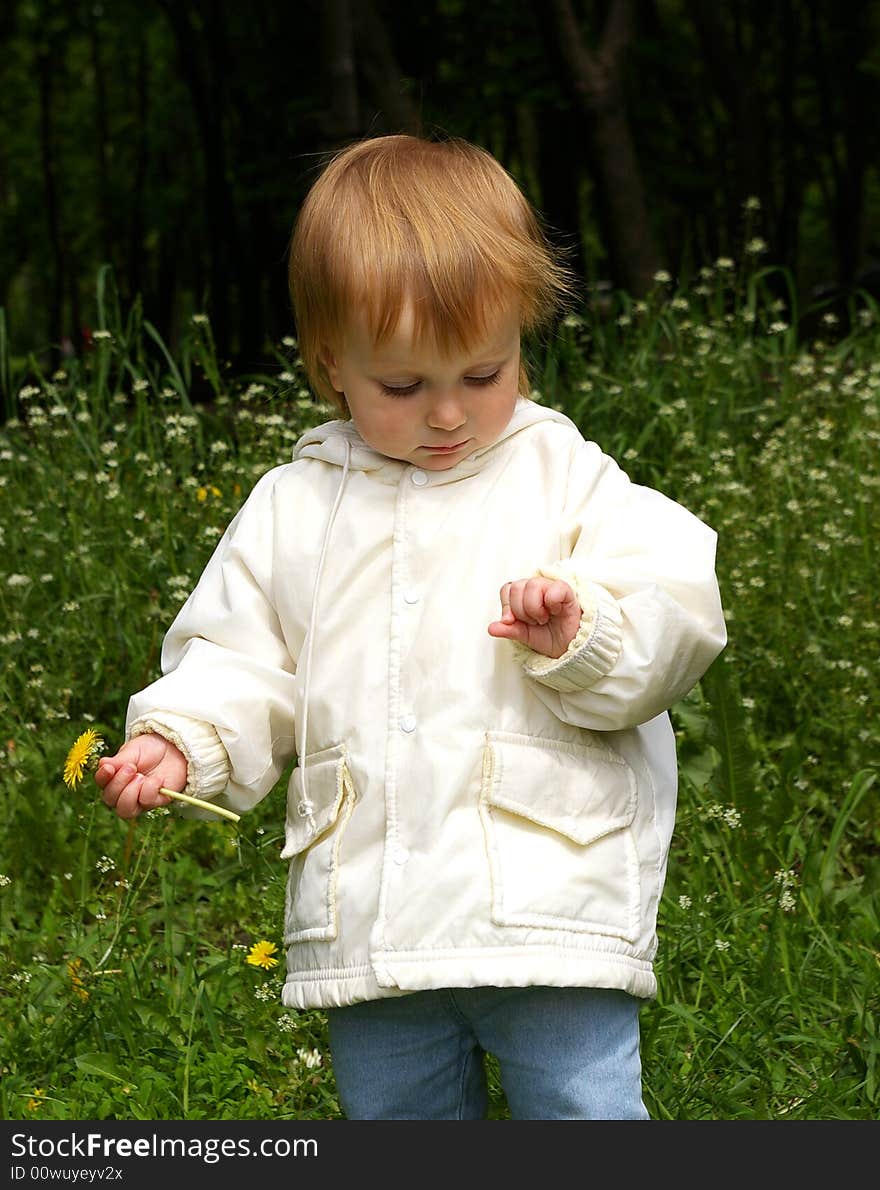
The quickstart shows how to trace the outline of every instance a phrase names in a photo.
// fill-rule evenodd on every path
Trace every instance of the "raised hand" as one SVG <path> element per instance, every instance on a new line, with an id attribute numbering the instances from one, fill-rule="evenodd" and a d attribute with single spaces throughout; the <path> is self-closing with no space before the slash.
<path id="1" fill-rule="evenodd" d="M 567 582 L 541 577 L 533 577 L 505 583 L 501 588 L 500 595 L 502 610 L 501 618 L 488 626 L 489 635 L 517 641 L 542 654 L 554 658 L 561 657 L 578 631 L 582 612 L 574 592 Z"/>

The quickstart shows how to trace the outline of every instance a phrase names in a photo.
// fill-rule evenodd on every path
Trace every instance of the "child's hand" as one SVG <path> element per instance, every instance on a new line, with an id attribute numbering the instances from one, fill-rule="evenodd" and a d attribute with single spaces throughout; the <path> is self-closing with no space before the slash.
<path id="1" fill-rule="evenodd" d="M 582 612 L 573 590 L 567 582 L 539 577 L 505 583 L 500 592 L 502 611 L 501 619 L 490 624 L 488 630 L 490 635 L 515 640 L 544 655 L 554 658 L 561 657 L 578 631 Z"/>
<path id="2" fill-rule="evenodd" d="M 170 804 L 171 799 L 157 792 L 161 786 L 179 792 L 183 790 L 187 781 L 187 762 L 180 750 L 173 744 L 157 734 L 147 733 L 136 737 L 126 743 L 114 756 L 102 758 L 95 773 L 95 779 L 102 791 L 102 800 L 123 819 L 134 818 L 144 810 Z"/>

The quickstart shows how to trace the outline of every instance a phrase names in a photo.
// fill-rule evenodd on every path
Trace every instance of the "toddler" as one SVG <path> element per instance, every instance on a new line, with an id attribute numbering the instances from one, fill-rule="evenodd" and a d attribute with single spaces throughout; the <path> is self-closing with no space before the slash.
<path id="1" fill-rule="evenodd" d="M 294 756 L 286 807 L 285 1006 L 326 1010 L 335 1080 L 347 1118 L 483 1119 L 488 1105 L 483 1055 L 494 1054 L 514 1119 L 643 1119 L 638 1004 L 655 994 L 655 924 L 676 808 L 676 755 L 667 709 L 691 689 L 726 643 L 714 565 L 715 533 L 683 507 L 630 479 L 564 415 L 529 400 L 520 336 L 548 324 L 572 286 L 529 203 L 491 154 L 460 140 L 389 136 L 360 141 L 337 153 L 315 181 L 296 221 L 290 255 L 291 291 L 302 358 L 313 386 L 341 415 L 301 436 L 291 462 L 267 471 L 233 520 L 163 642 L 162 677 L 130 700 L 125 745 L 96 771 L 104 801 L 125 819 L 168 801 L 159 786 L 185 791 L 243 813 L 269 794 Z"/>

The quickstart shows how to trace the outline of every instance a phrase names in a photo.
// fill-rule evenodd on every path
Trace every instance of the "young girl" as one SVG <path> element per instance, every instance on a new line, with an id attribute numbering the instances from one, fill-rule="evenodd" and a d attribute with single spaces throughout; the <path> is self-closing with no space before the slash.
<path id="1" fill-rule="evenodd" d="M 519 336 L 548 321 L 568 287 L 566 277 L 518 186 L 489 154 L 462 141 L 389 136 L 356 143 L 335 156 L 311 189 L 293 232 L 290 268 L 300 350 L 315 390 L 336 403 L 342 417 L 303 434 L 289 463 L 264 474 L 228 529 L 165 639 L 160 679 L 130 700 L 126 744 L 97 770 L 104 801 L 125 819 L 168 801 L 158 787 L 187 791 L 242 813 L 267 796 L 295 755 L 286 809 L 286 1007 L 326 1009 L 336 1085 L 348 1118 L 482 1118 L 487 1102 L 483 1054 L 495 1054 L 513 1118 L 645 1118 L 638 1046 L 638 1002 L 654 995 L 655 923 L 675 814 L 677 758 L 667 708 L 687 694 L 726 643 L 714 569 L 715 533 L 663 494 L 636 485 L 564 416 L 529 400 Z"/>

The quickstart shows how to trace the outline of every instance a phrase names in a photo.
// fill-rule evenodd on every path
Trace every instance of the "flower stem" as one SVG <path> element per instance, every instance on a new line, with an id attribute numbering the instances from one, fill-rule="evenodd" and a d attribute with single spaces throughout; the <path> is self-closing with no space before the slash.
<path id="1" fill-rule="evenodd" d="M 241 816 L 229 810 L 198 798 L 160 786 L 159 792 L 168 797 L 209 811 L 224 817 L 234 822 L 239 822 Z"/>

